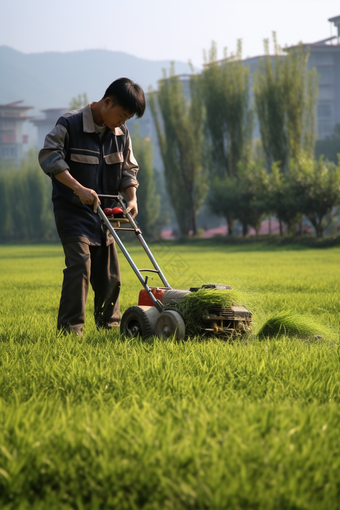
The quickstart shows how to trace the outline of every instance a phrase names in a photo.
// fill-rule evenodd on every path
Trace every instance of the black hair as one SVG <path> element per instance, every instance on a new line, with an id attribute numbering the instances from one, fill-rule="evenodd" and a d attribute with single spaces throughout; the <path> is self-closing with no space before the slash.
<path id="1" fill-rule="evenodd" d="M 145 97 L 143 89 L 138 84 L 127 78 L 119 78 L 110 84 L 105 93 L 102 99 L 109 97 L 113 100 L 114 104 L 118 104 L 132 115 L 136 114 L 137 118 L 141 118 L 143 116 L 145 109 Z"/>

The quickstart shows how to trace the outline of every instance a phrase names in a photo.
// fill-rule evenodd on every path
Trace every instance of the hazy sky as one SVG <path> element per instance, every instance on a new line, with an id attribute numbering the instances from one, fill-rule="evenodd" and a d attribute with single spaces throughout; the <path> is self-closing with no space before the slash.
<path id="1" fill-rule="evenodd" d="M 59 0 L 55 2 L 47 0 L 0 0 L 0 45 L 6 45 L 23 52 L 69 51 L 98 48 L 124 52 L 151 60 L 180 60 L 186 62 L 190 59 L 196 67 L 201 67 L 203 59 L 203 49 L 209 49 L 212 40 L 216 41 L 221 59 L 224 47 L 233 52 L 236 48 L 236 42 L 240 37 L 243 42 L 243 57 L 253 56 L 263 53 L 263 39 L 271 36 L 272 31 L 276 31 L 279 45 L 291 45 L 300 41 L 311 42 L 328 37 L 331 33 L 331 27 L 327 19 L 340 14 L 340 0 L 132 0 Z"/>

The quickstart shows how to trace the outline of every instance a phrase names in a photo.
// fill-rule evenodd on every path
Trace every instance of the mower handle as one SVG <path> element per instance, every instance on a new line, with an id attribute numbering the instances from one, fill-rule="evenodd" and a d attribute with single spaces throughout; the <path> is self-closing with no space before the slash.
<path id="1" fill-rule="evenodd" d="M 147 276 L 145 279 L 131 257 L 117 233 L 106 216 L 100 205 L 98 205 L 97 211 L 102 220 L 115 240 L 137 277 L 157 309 L 162 312 L 163 306 L 161 302 L 156 299 L 147 283 Z M 126 212 L 126 207 L 121 196 L 117 196 L 117 200 L 121 205 L 126 216 L 139 241 L 155 269 L 150 272 L 156 272 L 160 278 L 164 286 L 171 290 L 171 288 L 155 259 L 142 235 L 142 234 L 136 223 L 132 217 L 131 214 Z"/>

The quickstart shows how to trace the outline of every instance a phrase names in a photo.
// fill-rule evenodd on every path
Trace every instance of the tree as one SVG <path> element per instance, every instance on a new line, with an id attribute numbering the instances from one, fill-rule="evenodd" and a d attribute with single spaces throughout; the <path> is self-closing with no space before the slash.
<path id="1" fill-rule="evenodd" d="M 234 177 L 224 178 L 215 175 L 212 180 L 207 197 L 207 204 L 209 208 L 213 213 L 226 219 L 228 226 L 228 235 L 232 235 L 233 231 L 230 232 L 230 225 L 234 225 L 234 220 L 237 218 L 236 213 L 241 197 L 241 191 L 238 180 Z"/>
<path id="2" fill-rule="evenodd" d="M 238 183 L 240 191 L 240 199 L 236 207 L 236 216 L 243 226 L 243 235 L 247 235 L 248 226 L 254 228 L 257 237 L 263 221 L 268 213 L 268 197 L 269 181 L 268 174 L 262 163 L 257 161 L 252 161 L 248 164 L 240 163 L 238 174 Z"/>
<path id="3" fill-rule="evenodd" d="M 292 173 L 295 177 L 295 196 L 300 206 L 301 212 L 307 216 L 314 228 L 318 238 L 322 238 L 324 230 L 330 224 L 338 206 L 340 205 L 340 157 L 337 166 L 333 163 L 324 161 L 322 157 L 318 160 L 314 160 L 309 158 L 302 158 L 296 164 L 297 168 Z"/>
<path id="4" fill-rule="evenodd" d="M 266 170 L 260 162 L 252 162 L 245 164 L 240 164 L 237 173 L 237 177 L 225 178 L 215 177 L 210 188 L 208 195 L 208 204 L 212 212 L 227 219 L 231 216 L 241 222 L 243 229 L 243 235 L 246 236 L 248 232 L 248 226 L 253 227 L 258 235 L 263 220 L 268 212 L 268 203 L 267 196 L 268 192 L 269 180 Z"/>
<path id="5" fill-rule="evenodd" d="M 75 110 L 80 109 L 86 106 L 87 106 L 88 102 L 87 94 L 85 92 L 81 95 L 82 94 L 78 94 L 78 96 L 72 98 L 69 104 L 70 111 L 71 110 Z"/>
<path id="6" fill-rule="evenodd" d="M 252 113 L 249 102 L 249 69 L 242 64 L 242 54 L 241 41 L 238 41 L 237 53 L 225 59 L 222 64 L 217 62 L 217 50 L 216 45 L 213 41 L 209 54 L 209 59 L 202 73 L 203 99 L 206 110 L 206 133 L 210 142 L 211 148 L 210 152 L 213 171 L 216 175 L 232 177 L 236 177 L 239 161 L 248 160 L 251 148 L 252 126 Z"/>
<path id="7" fill-rule="evenodd" d="M 1 168 L 0 175 L 0 199 L 2 196 L 4 205 L 3 212 L 0 217 L 0 241 L 22 240 L 29 241 L 39 241 L 56 239 L 56 234 L 50 201 L 50 180 L 44 175 L 37 162 L 37 156 L 34 151 L 30 151 L 28 158 L 22 161 L 21 167 L 17 168 L 10 167 L 6 168 Z"/>
<path id="8" fill-rule="evenodd" d="M 2 209 L 2 212 L 0 216 L 0 242 L 6 241 L 8 238 L 8 234 L 10 230 L 10 220 L 11 216 L 9 212 L 11 211 L 11 202 L 9 194 L 9 187 L 10 173 L 6 171 L 2 167 L 0 174 L 0 201 Z"/>
<path id="9" fill-rule="evenodd" d="M 23 161 L 21 174 L 23 177 L 27 191 L 25 202 L 28 210 L 26 220 L 28 239 L 44 239 L 48 238 L 48 233 L 54 220 L 52 213 L 52 208 L 50 202 L 49 181 L 37 163 L 37 155 L 35 151 L 31 151 L 27 159 Z"/>
<path id="10" fill-rule="evenodd" d="M 275 214 L 280 224 L 280 234 L 283 235 L 283 222 L 287 225 L 288 234 L 293 234 L 296 224 L 302 219 L 301 214 L 301 208 L 298 200 L 296 196 L 295 177 L 294 173 L 283 174 L 280 168 L 279 162 L 272 164 L 271 172 L 269 175 L 269 183 L 267 200 L 268 206 L 268 210 Z"/>
<path id="11" fill-rule="evenodd" d="M 153 236 L 156 234 L 155 229 L 159 217 L 160 205 L 160 196 L 155 194 L 156 187 L 155 178 L 155 171 L 153 167 L 153 153 L 151 141 L 149 138 L 142 138 L 139 133 L 138 124 L 135 122 L 134 134 L 132 138 L 133 148 L 134 154 L 139 165 L 138 180 L 140 185 L 138 191 L 138 222 L 144 234 L 148 236 Z"/>
<path id="12" fill-rule="evenodd" d="M 290 158 L 297 159 L 304 151 L 310 158 L 313 154 L 316 134 L 315 113 L 318 89 L 316 72 L 306 70 L 309 56 L 301 44 L 289 51 L 288 55 L 284 55 L 277 43 L 275 33 L 273 33 L 275 56 L 273 62 L 269 55 L 269 41 L 265 40 L 265 56 L 260 61 L 259 69 L 254 75 L 254 90 L 256 110 L 260 128 L 262 143 L 267 162 L 267 168 L 271 169 L 273 163 L 278 162 L 280 170 L 284 172 L 288 170 Z"/>
<path id="13" fill-rule="evenodd" d="M 201 78 L 202 82 L 203 98 L 206 111 L 205 131 L 209 147 L 206 160 L 210 163 L 210 170 L 212 175 L 229 180 L 224 189 L 234 188 L 234 183 L 230 180 L 237 177 L 239 162 L 248 162 L 251 152 L 252 140 L 253 114 L 250 107 L 249 90 L 249 69 L 243 65 L 241 41 L 238 41 L 237 51 L 235 55 L 227 56 L 225 51 L 225 60 L 221 63 L 217 61 L 217 53 L 216 44 L 212 43 L 208 61 L 205 65 Z M 228 225 L 228 233 L 232 235 L 234 218 L 233 211 L 228 207 L 227 221 Z"/>
<path id="14" fill-rule="evenodd" d="M 165 177 L 166 187 L 172 202 L 180 230 L 183 235 L 187 235 L 191 229 L 193 234 L 197 234 L 197 211 L 203 200 L 206 192 L 207 182 L 205 170 L 202 163 L 202 148 L 203 144 L 202 121 L 203 109 L 202 111 L 201 90 L 199 77 L 194 75 L 190 77 L 190 101 L 185 97 L 181 80 L 175 75 L 174 64 L 171 65 L 169 76 L 164 72 L 164 79 L 160 81 L 157 97 L 159 108 L 163 123 L 162 127 L 158 114 L 156 102 L 156 93 L 149 93 L 149 102 L 155 124 L 165 171 Z"/>

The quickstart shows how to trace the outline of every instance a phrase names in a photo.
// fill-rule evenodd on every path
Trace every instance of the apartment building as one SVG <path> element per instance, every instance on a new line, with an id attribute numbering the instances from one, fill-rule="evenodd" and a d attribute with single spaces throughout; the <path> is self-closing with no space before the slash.
<path id="1" fill-rule="evenodd" d="M 23 100 L 0 105 L 0 164 L 6 162 L 11 162 L 15 165 L 19 165 L 21 160 L 24 156 L 24 148 L 28 141 L 28 136 L 23 134 L 23 124 L 32 117 L 26 115 L 29 109 L 34 107 L 22 105 Z"/>
<path id="2" fill-rule="evenodd" d="M 309 69 L 315 68 L 319 76 L 319 91 L 317 109 L 317 117 L 318 139 L 323 139 L 332 134 L 336 124 L 340 124 L 340 15 L 328 19 L 334 26 L 337 34 L 323 40 L 311 43 L 303 43 L 303 47 L 310 52 L 310 56 L 308 64 Z M 295 47 L 293 45 L 289 50 Z"/>
<path id="3" fill-rule="evenodd" d="M 38 133 L 38 149 L 40 150 L 44 145 L 45 138 L 48 133 L 52 130 L 56 123 L 59 117 L 60 117 L 69 109 L 65 108 L 51 108 L 42 110 L 43 114 L 41 117 L 35 117 L 31 122 L 37 127 Z"/>

